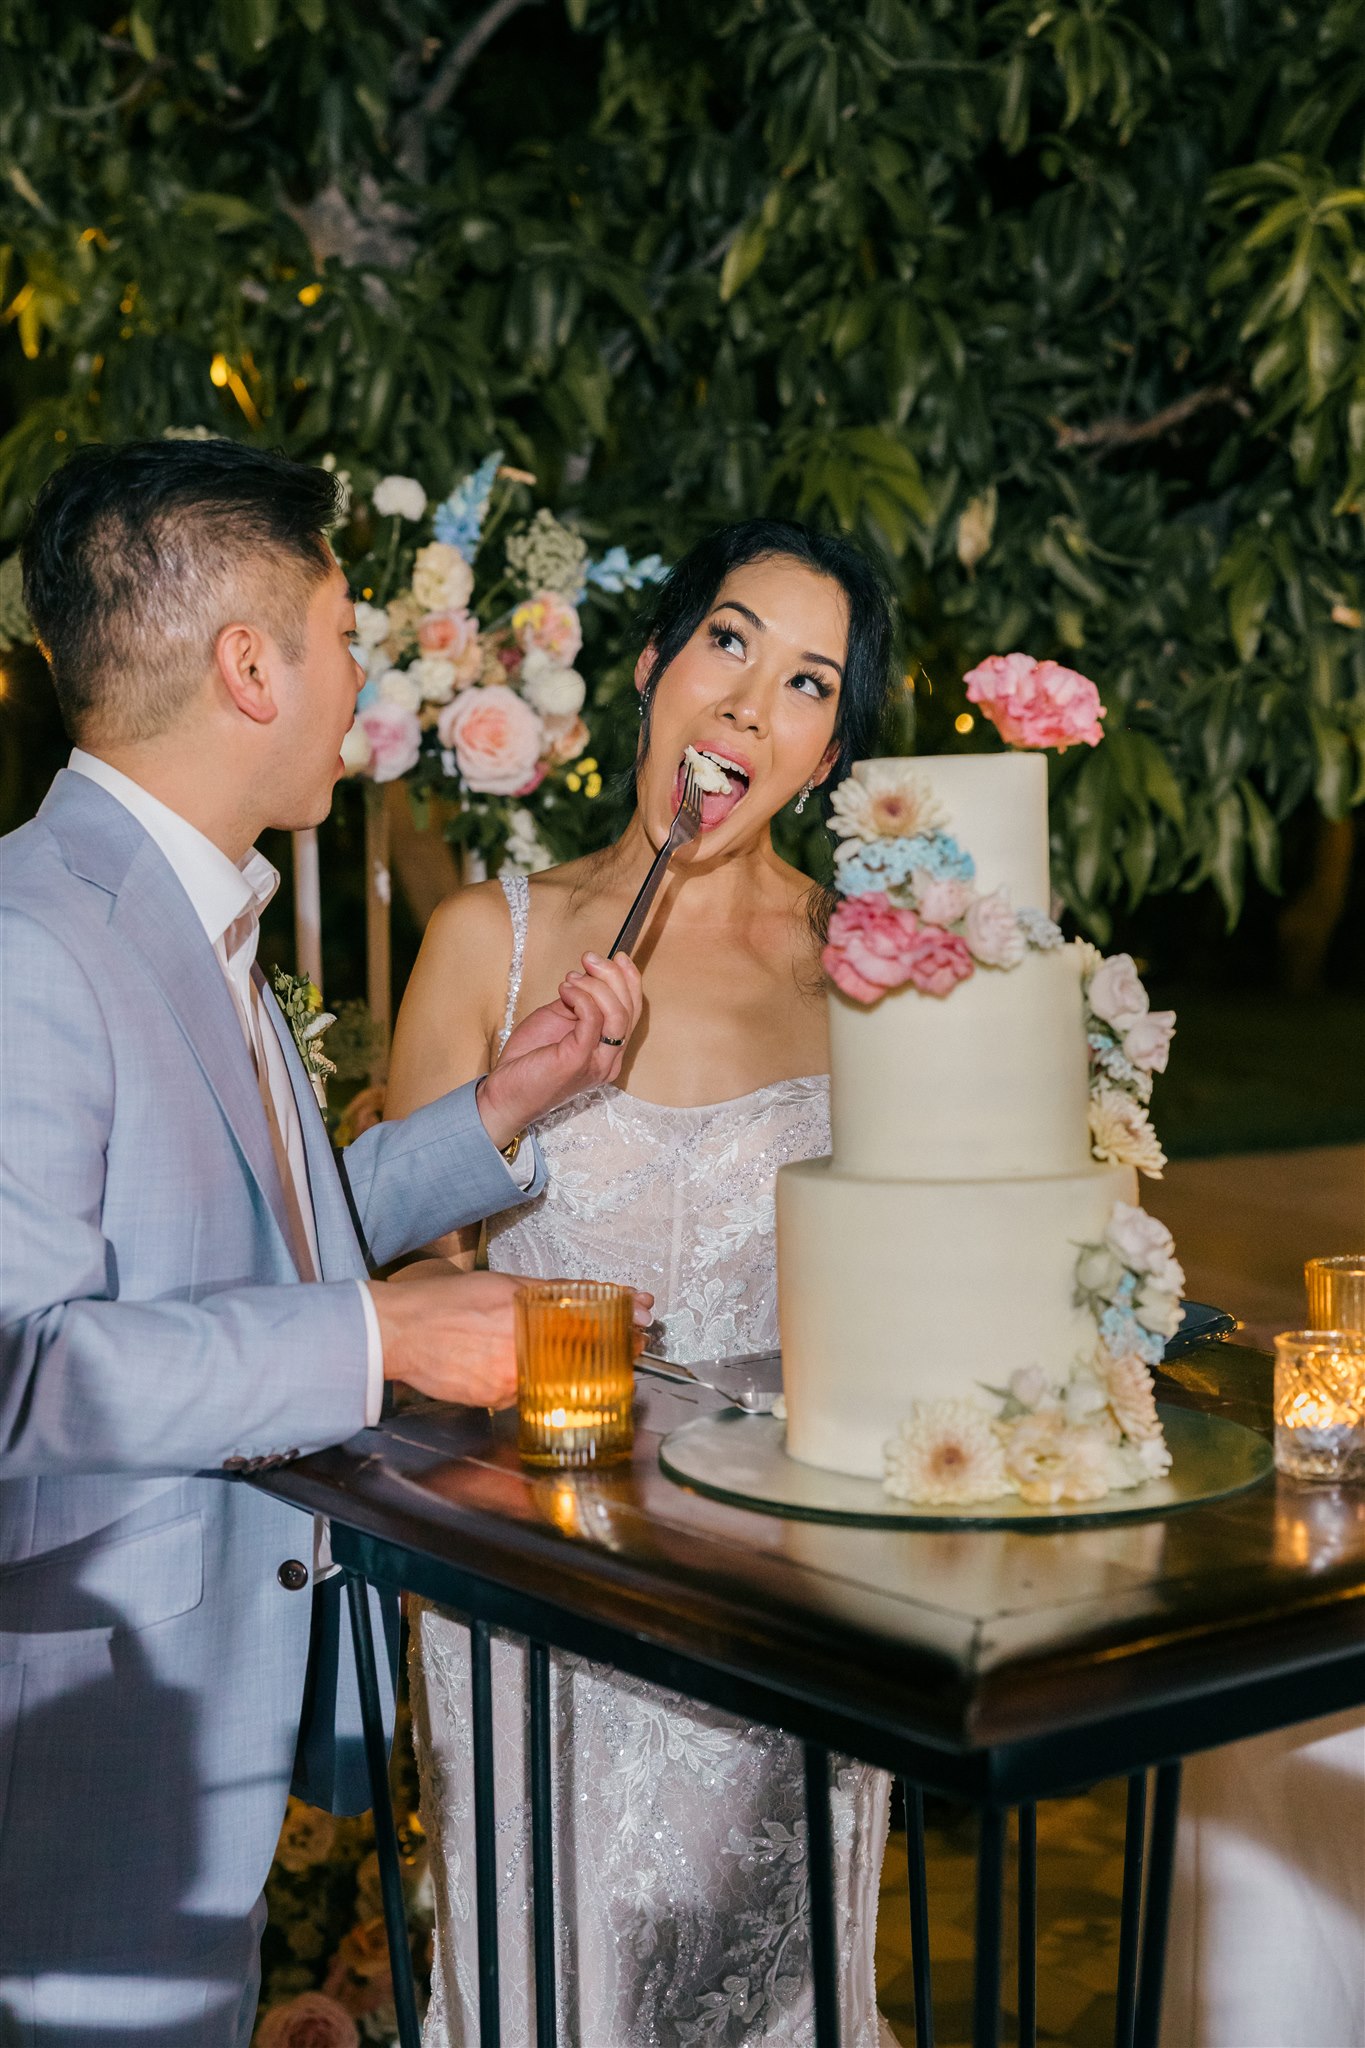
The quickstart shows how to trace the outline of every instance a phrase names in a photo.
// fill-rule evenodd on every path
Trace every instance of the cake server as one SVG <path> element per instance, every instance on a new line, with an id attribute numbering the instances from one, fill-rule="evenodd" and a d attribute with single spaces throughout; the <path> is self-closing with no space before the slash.
<path id="1" fill-rule="evenodd" d="M 779 1398 L 780 1389 L 767 1390 L 754 1387 L 726 1388 L 706 1379 L 686 1366 L 645 1352 L 636 1362 L 637 1369 L 658 1378 L 692 1384 L 717 1394 L 726 1402 L 751 1414 L 770 1414 Z"/>
<path id="2" fill-rule="evenodd" d="M 609 959 L 622 952 L 631 954 L 640 937 L 671 857 L 679 848 L 697 837 L 701 829 L 701 799 L 692 766 L 688 763 L 685 773 L 681 801 L 664 844 L 652 863 L 641 888 L 608 954 Z"/>

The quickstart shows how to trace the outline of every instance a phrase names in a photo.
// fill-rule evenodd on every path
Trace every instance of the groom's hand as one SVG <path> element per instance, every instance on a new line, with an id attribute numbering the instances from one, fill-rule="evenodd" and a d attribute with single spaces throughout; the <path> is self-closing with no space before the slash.
<path id="1" fill-rule="evenodd" d="M 477 1101 L 484 1127 L 500 1149 L 547 1112 L 589 1088 L 613 1082 L 619 1074 L 625 1052 L 641 1015 L 642 995 L 639 971 L 627 955 L 611 960 L 585 953 L 582 968 L 561 982 L 558 999 L 531 1013 L 511 1034 L 495 1069 L 478 1084 Z"/>
<path id="2" fill-rule="evenodd" d="M 442 1272 L 410 1274 L 400 1282 L 369 1282 L 379 1321 L 386 1379 L 400 1380 L 437 1400 L 501 1409 L 516 1399 L 516 1371 L 513 1302 L 517 1282 L 508 1276 L 489 1272 L 457 1273 L 448 1267 Z"/>

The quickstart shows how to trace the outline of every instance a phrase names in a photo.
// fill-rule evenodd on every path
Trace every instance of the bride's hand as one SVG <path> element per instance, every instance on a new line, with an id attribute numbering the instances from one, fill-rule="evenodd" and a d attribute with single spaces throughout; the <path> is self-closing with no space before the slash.
<path id="1" fill-rule="evenodd" d="M 642 996 L 639 971 L 626 954 L 609 961 L 591 953 L 583 956 L 583 966 L 561 982 L 558 999 L 531 1013 L 511 1034 L 495 1069 L 480 1082 L 477 1097 L 480 1115 L 491 1138 L 500 1148 L 542 1115 L 587 1089 L 616 1080 L 630 1039 L 640 1019 Z"/>

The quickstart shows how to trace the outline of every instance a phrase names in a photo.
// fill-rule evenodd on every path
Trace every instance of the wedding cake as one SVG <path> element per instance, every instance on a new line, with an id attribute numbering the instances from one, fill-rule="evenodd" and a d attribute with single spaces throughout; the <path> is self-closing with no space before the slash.
<path id="1" fill-rule="evenodd" d="M 878 1479 L 900 1497 L 942 1505 L 1016 1495 L 1036 1503 L 1089 1499 L 1163 1475 L 1168 1465 L 1149 1372 L 1179 1321 L 1182 1278 L 1166 1228 L 1138 1207 L 1137 1169 L 1158 1174 L 1164 1161 L 1146 1113 L 1153 1073 L 1164 1068 L 1174 1018 L 1152 1012 L 1131 960 L 1066 941 L 1050 916 L 1047 765 L 1038 751 L 862 762 L 834 797 L 838 904 L 828 934 L 832 1156 L 783 1168 L 777 1198 L 779 1296 L 788 1454 L 809 1464 Z M 1102 713 L 1093 685 L 1056 665 L 1010 655 L 971 673 L 968 692 L 1018 745 L 1097 743 Z"/>

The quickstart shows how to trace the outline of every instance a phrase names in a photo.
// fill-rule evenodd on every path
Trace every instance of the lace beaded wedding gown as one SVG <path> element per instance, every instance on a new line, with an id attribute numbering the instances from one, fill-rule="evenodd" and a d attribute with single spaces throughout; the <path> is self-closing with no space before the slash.
<path id="1" fill-rule="evenodd" d="M 807 1920 L 802 1753 L 796 1741 L 576 1658 L 559 1655 L 552 1670 L 559 2037 L 562 2048 L 803 2048 L 814 2039 Z M 685 1362 L 775 1347 L 774 1177 L 781 1164 L 828 1151 L 828 1085 L 824 1076 L 778 1082 L 732 1101 L 683 1109 L 647 1103 L 609 1086 L 579 1096 L 536 1127 L 550 1173 L 545 1194 L 490 1226 L 489 1263 L 494 1269 L 539 1277 L 588 1276 L 651 1288 L 667 1354 Z M 424 1605 L 414 1612 L 412 1672 L 418 1751 L 436 1894 L 433 1994 L 423 2038 L 427 2048 L 472 2048 L 478 2039 L 468 1635 L 456 1619 Z M 501 2023 L 504 2048 L 533 2048 L 534 2006 L 524 1644 L 498 1637 L 493 1647 Z M 844 1762 L 835 1773 L 836 1898 L 839 1911 L 841 2038 L 844 2048 L 876 2048 L 893 2040 L 876 2013 L 873 1958 L 876 1908 L 888 1817 L 888 1779 L 866 1766 Z M 520 877 L 504 881 L 515 936 L 504 1040 L 516 1015 L 530 892 Z"/>

